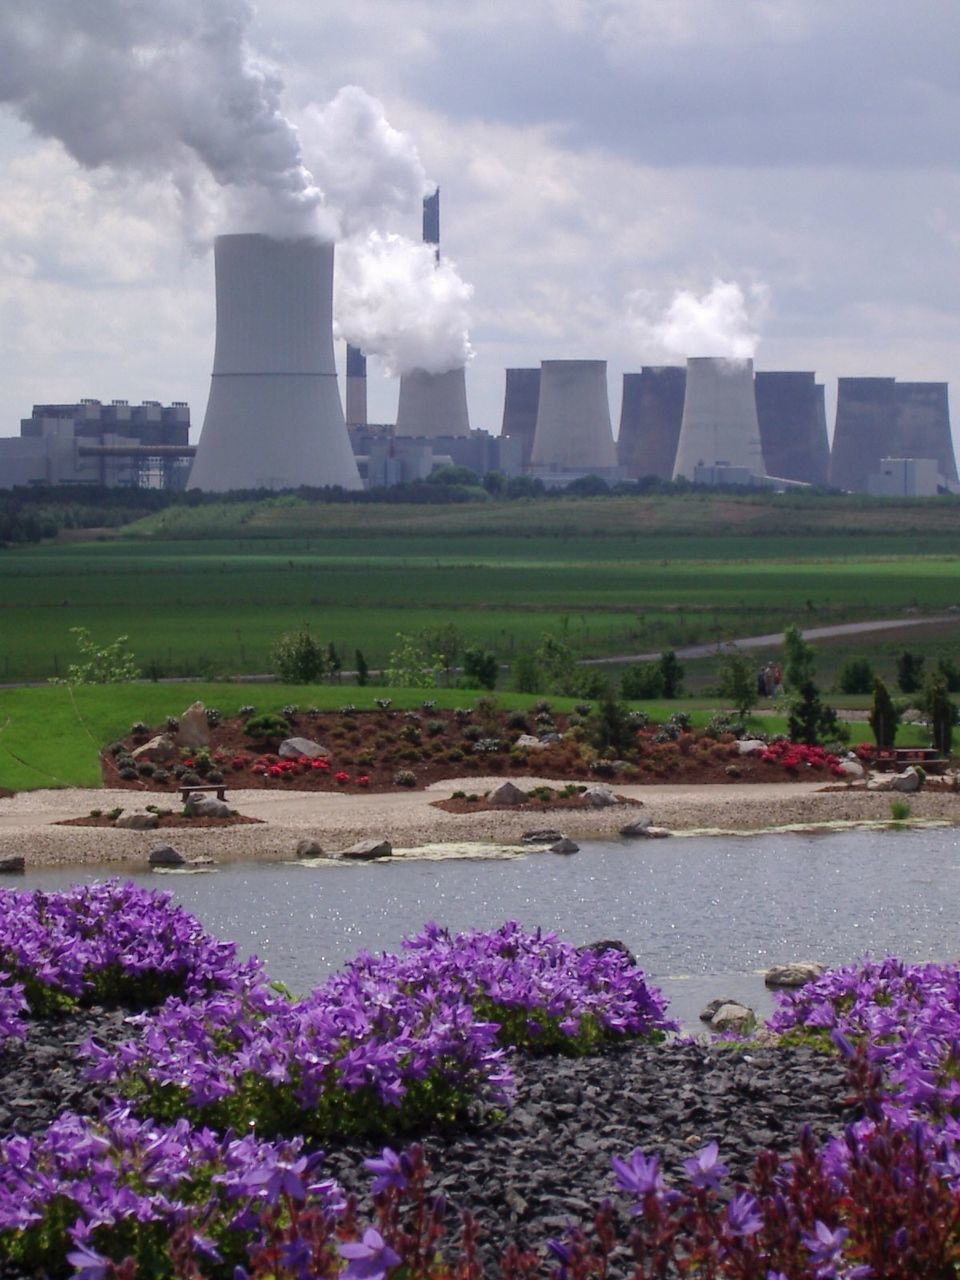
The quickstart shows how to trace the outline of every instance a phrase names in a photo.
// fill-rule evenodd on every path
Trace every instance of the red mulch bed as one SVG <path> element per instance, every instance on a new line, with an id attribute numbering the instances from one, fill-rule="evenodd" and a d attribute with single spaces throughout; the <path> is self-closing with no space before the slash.
<path id="1" fill-rule="evenodd" d="M 227 790 L 244 789 L 343 791 L 349 794 L 406 790 L 394 781 L 400 770 L 414 774 L 414 790 L 451 778 L 500 776 L 517 780 L 527 777 L 555 779 L 560 782 L 622 784 L 664 783 L 721 784 L 821 779 L 832 780 L 827 770 L 790 770 L 754 758 L 738 756 L 735 744 L 684 733 L 678 742 L 653 743 L 654 725 L 638 736 L 639 751 L 627 770 L 595 769 L 581 758 L 579 743 L 564 740 L 530 752 L 525 760 L 517 760 L 508 750 L 521 731 L 503 711 L 485 712 L 474 705 L 468 715 L 436 708 L 411 713 L 393 709 L 300 713 L 290 719 L 290 735 L 317 741 L 330 752 L 328 770 L 300 768 L 278 777 L 252 771 L 251 764 L 265 755 L 275 761 L 280 738 L 256 741 L 244 734 L 244 719 L 225 719 L 212 727 L 210 747 Z M 108 787 L 160 793 L 179 799 L 176 780 L 160 785 L 153 778 L 120 779 L 114 755 L 101 752 L 103 782 Z M 148 734 L 130 735 L 122 742 L 129 751 L 165 729 L 154 725 Z M 502 751 L 477 751 L 476 738 L 501 740 Z M 553 726 L 561 735 L 570 727 L 567 715 L 554 713 Z M 535 735 L 546 727 L 530 712 L 526 731 Z M 337 783 L 336 772 L 344 772 L 348 778 Z"/>
<path id="2" fill-rule="evenodd" d="M 158 830 L 176 828 L 215 828 L 262 823 L 261 819 L 240 815 L 219 818 L 213 817 L 200 817 L 188 818 L 178 814 L 159 816 L 157 827 L 149 830 Z M 65 825 L 69 826 L 111 828 L 115 825 L 112 819 L 105 814 L 98 817 L 89 816 L 60 821 L 50 825 Z"/>

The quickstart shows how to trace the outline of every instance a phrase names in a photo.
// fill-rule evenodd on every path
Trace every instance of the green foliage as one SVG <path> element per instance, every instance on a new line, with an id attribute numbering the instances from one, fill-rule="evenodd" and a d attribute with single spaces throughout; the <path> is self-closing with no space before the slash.
<path id="1" fill-rule="evenodd" d="M 719 685 L 722 696 L 728 699 L 742 721 L 757 701 L 757 693 L 756 678 L 753 665 L 739 650 L 733 649 L 725 652 L 721 658 L 719 672 Z"/>
<path id="2" fill-rule="evenodd" d="M 849 731 L 840 722 L 834 709 L 822 703 L 817 687 L 812 680 L 806 680 L 791 702 L 788 724 L 788 733 L 791 741 L 814 745 L 823 741 L 842 741 L 849 736 Z"/>
<path id="3" fill-rule="evenodd" d="M 495 652 L 473 647 L 466 649 L 463 658 L 463 687 L 492 689 L 496 687 L 499 671 L 499 665 Z"/>
<path id="4" fill-rule="evenodd" d="M 840 692 L 847 694 L 866 694 L 871 692 L 874 687 L 875 673 L 872 665 L 868 659 L 861 657 L 848 660 L 841 669 L 838 676 L 838 685 Z"/>
<path id="5" fill-rule="evenodd" d="M 869 718 L 869 722 L 877 747 L 881 749 L 891 749 L 894 745 L 900 716 L 882 680 L 876 677 L 874 681 L 872 702 Z"/>
<path id="6" fill-rule="evenodd" d="M 952 749 L 953 727 L 956 722 L 956 705 L 949 699 L 946 681 L 938 676 L 929 679 L 924 688 L 922 703 L 930 723 L 932 744 L 942 756 L 949 757 Z"/>
<path id="7" fill-rule="evenodd" d="M 520 649 L 515 656 L 510 671 L 510 686 L 515 692 L 533 694 L 541 692 L 543 687 L 543 677 L 536 659 L 534 652 L 528 649 Z"/>
<path id="8" fill-rule="evenodd" d="M 247 736 L 257 739 L 277 738 L 290 736 L 290 725 L 284 717 L 271 713 L 263 713 L 248 720 L 244 727 L 244 731 Z"/>
<path id="9" fill-rule="evenodd" d="M 339 681 L 340 676 L 343 664 L 339 652 L 332 641 L 328 643 L 325 658 L 326 669 L 332 681 Z"/>
<path id="10" fill-rule="evenodd" d="M 641 700 L 658 699 L 664 697 L 663 678 L 659 663 L 650 662 L 634 664 L 624 670 L 621 676 L 621 696 L 628 700 Z"/>
<path id="11" fill-rule="evenodd" d="M 960 692 L 960 666 L 950 658 L 945 656 L 939 656 L 937 663 L 937 672 L 942 677 L 946 684 L 948 692 L 953 693 Z"/>
<path id="12" fill-rule="evenodd" d="M 544 690 L 553 694 L 575 696 L 579 690 L 577 665 L 574 653 L 570 645 L 545 632 L 535 653 L 535 662 L 541 674 L 541 686 Z"/>
<path id="13" fill-rule="evenodd" d="M 663 688 L 663 697 L 671 701 L 681 696 L 683 689 L 683 679 L 684 671 L 672 649 L 662 653 L 659 660 L 659 667 Z"/>
<path id="14" fill-rule="evenodd" d="M 75 637 L 81 660 L 68 667 L 66 679 L 61 682 L 71 685 L 100 685 L 132 682 L 139 679 L 141 674 L 133 654 L 126 647 L 129 636 L 121 635 L 109 644 L 98 647 L 85 627 L 70 627 L 70 633 Z"/>
<path id="15" fill-rule="evenodd" d="M 911 811 L 911 806 L 906 800 L 900 799 L 893 799 L 890 804 L 891 818 L 895 821 L 903 821 L 910 817 Z"/>
<path id="16" fill-rule="evenodd" d="M 426 483 L 432 485 L 458 485 L 470 487 L 479 487 L 481 483 L 479 475 L 469 467 L 462 465 L 452 464 L 435 469 L 426 479 Z"/>
<path id="17" fill-rule="evenodd" d="M 451 622 L 440 625 L 421 629 L 416 638 L 420 648 L 426 653 L 436 656 L 448 679 L 452 669 L 458 662 L 464 651 L 465 645 L 464 637 L 458 627 Z"/>
<path id="18" fill-rule="evenodd" d="M 313 639 L 308 630 L 303 629 L 298 632 L 284 633 L 276 644 L 272 654 L 273 668 L 283 682 L 294 684 L 314 684 L 321 680 L 327 668 L 327 659 L 322 645 Z"/>
<path id="19" fill-rule="evenodd" d="M 904 693 L 911 693 L 919 691 L 922 685 L 924 661 L 923 656 L 904 649 L 898 656 L 896 660 L 897 678 L 898 688 Z"/>
<path id="20" fill-rule="evenodd" d="M 605 693 L 590 718 L 589 724 L 591 744 L 599 750 L 610 748 L 619 753 L 629 750 L 634 745 L 635 728 L 630 719 L 628 709 L 614 694 L 612 687 L 608 685 Z"/>
<path id="21" fill-rule="evenodd" d="M 362 687 L 367 685 L 369 680 L 369 666 L 361 650 L 356 648 L 355 656 L 356 682 L 358 686 Z"/>
<path id="22" fill-rule="evenodd" d="M 416 637 L 402 633 L 396 633 L 397 647 L 390 653 L 385 674 L 386 683 L 391 686 L 407 688 L 433 688 L 437 686 L 438 671 L 443 665 L 442 657 L 437 654 L 428 654 Z"/>
<path id="23" fill-rule="evenodd" d="M 788 690 L 801 690 L 804 685 L 813 681 L 816 665 L 814 647 L 804 638 L 800 627 L 795 624 L 790 624 L 785 628 L 783 642 L 784 652 L 783 675 Z"/>

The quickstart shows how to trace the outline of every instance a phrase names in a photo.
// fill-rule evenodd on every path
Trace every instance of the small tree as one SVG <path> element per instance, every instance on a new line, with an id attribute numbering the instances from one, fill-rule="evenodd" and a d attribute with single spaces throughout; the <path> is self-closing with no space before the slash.
<path id="1" fill-rule="evenodd" d="M 729 700 L 742 722 L 751 708 L 757 704 L 757 684 L 753 664 L 739 651 L 734 649 L 722 655 L 719 676 L 719 685 L 722 696 Z"/>
<path id="2" fill-rule="evenodd" d="M 848 661 L 840 670 L 838 684 L 840 692 L 847 694 L 862 694 L 869 693 L 874 689 L 875 681 L 875 674 L 871 664 L 866 658 L 856 658 Z"/>
<path id="3" fill-rule="evenodd" d="M 589 725 L 592 744 L 599 750 L 610 748 L 618 752 L 627 750 L 634 745 L 636 731 L 622 702 L 616 697 L 612 687 L 608 682 L 599 704 L 591 717 Z"/>
<path id="4" fill-rule="evenodd" d="M 334 643 L 330 641 L 327 647 L 326 654 L 326 669 L 330 677 L 331 683 L 335 681 L 339 683 L 342 670 L 342 661 Z"/>
<path id="5" fill-rule="evenodd" d="M 815 671 L 815 653 L 812 645 L 804 638 L 800 627 L 791 623 L 784 631 L 784 677 L 788 690 L 801 690 L 803 685 L 812 681 Z"/>
<path id="6" fill-rule="evenodd" d="M 438 674 L 443 662 L 439 654 L 428 655 L 414 636 L 397 633 L 398 647 L 389 655 L 385 675 L 387 685 L 395 687 L 428 688 L 436 687 Z"/>
<path id="7" fill-rule="evenodd" d="M 659 662 L 636 663 L 624 670 L 621 676 L 621 697 L 630 700 L 658 699 L 663 697 L 663 678 Z"/>
<path id="8" fill-rule="evenodd" d="M 920 690 L 922 683 L 924 660 L 923 656 L 907 651 L 902 651 L 898 656 L 896 662 L 898 687 L 904 693 L 912 693 Z"/>
<path id="9" fill-rule="evenodd" d="M 308 630 L 304 627 L 301 631 L 282 634 L 273 651 L 272 659 L 275 672 L 284 682 L 296 684 L 320 683 L 326 669 L 326 658 L 322 645 L 311 637 Z"/>
<path id="10" fill-rule="evenodd" d="M 537 693 L 543 690 L 543 676 L 534 653 L 529 650 L 518 650 L 511 665 L 510 680 L 510 686 L 515 692 L 530 693 Z"/>
<path id="11" fill-rule="evenodd" d="M 544 633 L 535 655 L 536 663 L 540 670 L 544 688 L 551 693 L 561 695 L 574 696 L 578 693 L 576 662 L 572 649 L 567 645 L 548 633 Z"/>
<path id="12" fill-rule="evenodd" d="M 788 723 L 788 735 L 792 741 L 813 745 L 823 741 L 844 741 L 849 735 L 848 730 L 840 722 L 834 709 L 822 703 L 817 686 L 809 679 L 800 688 L 791 705 Z"/>
<path id="13" fill-rule="evenodd" d="M 495 652 L 472 646 L 465 651 L 463 659 L 464 687 L 474 688 L 495 689 L 499 672 L 499 665 Z"/>
<path id="14" fill-rule="evenodd" d="M 677 699 L 681 695 L 684 671 L 673 650 L 662 652 L 659 661 L 659 665 L 663 686 L 663 698 L 670 700 Z"/>
<path id="15" fill-rule="evenodd" d="M 956 707 L 949 698 L 946 681 L 937 675 L 928 681 L 924 690 L 923 707 L 929 719 L 931 731 L 932 743 L 941 756 L 947 757 L 951 755 L 953 727 L 956 722 Z"/>
<path id="16" fill-rule="evenodd" d="M 355 656 L 356 682 L 358 686 L 362 687 L 367 685 L 369 680 L 369 666 L 362 652 L 356 648 Z"/>
<path id="17" fill-rule="evenodd" d="M 877 677 L 874 682 L 872 706 L 868 718 L 878 749 L 887 750 L 894 746 L 899 716 L 885 684 Z"/>
<path id="18" fill-rule="evenodd" d="M 54 682 L 75 685 L 123 683 L 139 680 L 141 674 L 133 654 L 126 646 L 128 635 L 120 635 L 110 644 L 98 647 L 85 627 L 71 627 L 70 631 L 75 637 L 82 661 L 68 666 L 66 680 Z"/>
<path id="19" fill-rule="evenodd" d="M 418 634 L 416 638 L 420 647 L 427 653 L 438 657 L 448 683 L 450 682 L 451 671 L 463 654 L 465 646 L 464 638 L 458 627 L 451 622 L 441 626 L 424 628 Z"/>

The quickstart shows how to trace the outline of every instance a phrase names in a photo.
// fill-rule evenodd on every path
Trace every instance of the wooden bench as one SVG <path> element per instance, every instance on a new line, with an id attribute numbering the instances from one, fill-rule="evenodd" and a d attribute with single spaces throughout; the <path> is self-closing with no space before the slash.
<path id="1" fill-rule="evenodd" d="M 941 773 L 949 763 L 934 747 L 906 747 L 878 750 L 875 761 L 875 767 L 880 770 L 896 769 L 901 770 L 911 765 L 916 765 L 928 772 Z"/>
<path id="2" fill-rule="evenodd" d="M 186 802 L 191 795 L 215 792 L 218 800 L 225 801 L 226 784 L 197 784 L 195 785 L 185 785 L 180 787 L 180 792 L 182 800 Z"/>

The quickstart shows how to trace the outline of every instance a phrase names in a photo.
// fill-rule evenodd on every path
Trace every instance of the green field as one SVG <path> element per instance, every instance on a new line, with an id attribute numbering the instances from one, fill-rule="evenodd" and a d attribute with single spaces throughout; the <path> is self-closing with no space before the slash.
<path id="1" fill-rule="evenodd" d="M 104 643 L 123 633 L 143 668 L 159 675 L 215 676 L 270 671 L 270 651 L 280 633 L 308 624 L 315 637 L 335 643 L 349 669 L 358 647 L 373 668 L 384 664 L 398 633 L 453 622 L 468 641 L 494 649 L 503 662 L 548 631 L 563 638 L 582 656 L 636 654 L 781 630 L 789 621 L 811 626 L 942 611 L 960 604 L 960 508 L 937 502 L 873 505 L 846 499 L 793 501 L 699 497 L 563 500 L 456 507 L 326 506 L 291 500 L 168 509 L 131 527 L 118 539 L 5 549 L 0 555 L 0 682 L 42 679 L 62 673 L 75 657 L 70 627 L 83 626 Z"/>

